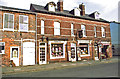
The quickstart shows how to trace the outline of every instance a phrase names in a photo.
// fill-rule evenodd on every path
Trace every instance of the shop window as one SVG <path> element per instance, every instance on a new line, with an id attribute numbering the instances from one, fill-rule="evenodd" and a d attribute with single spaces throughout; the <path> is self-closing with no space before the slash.
<path id="1" fill-rule="evenodd" d="M 63 44 L 51 44 L 51 56 L 54 58 L 59 58 L 63 57 L 65 53 L 64 54 L 63 48 Z"/>
<path id="2" fill-rule="evenodd" d="M 5 54 L 5 43 L 1 42 L 0 43 L 0 54 Z"/>
<path id="3" fill-rule="evenodd" d="M 81 56 L 86 56 L 90 55 L 89 52 L 88 44 L 80 44 L 79 46 L 79 50 L 81 54 Z"/>
<path id="4" fill-rule="evenodd" d="M 28 16 L 24 15 L 20 15 L 19 18 L 19 31 L 28 31 Z"/>
<path id="5" fill-rule="evenodd" d="M 82 31 L 83 33 L 83 37 L 86 37 L 86 32 L 85 25 L 81 25 L 81 30 L 84 30 Z"/>
<path id="6" fill-rule="evenodd" d="M 6 30 L 14 31 L 14 14 L 6 13 L 4 13 L 4 19 L 3 23 L 4 21 L 3 25 L 3 29 Z"/>
<path id="7" fill-rule="evenodd" d="M 44 34 L 44 22 L 45 21 L 41 20 L 41 34 Z"/>
<path id="8" fill-rule="evenodd" d="M 74 27 L 72 23 L 71 26 L 71 36 L 74 36 Z"/>
<path id="9" fill-rule="evenodd" d="M 58 22 L 54 22 L 54 35 L 60 35 L 60 23 Z"/>
<path id="10" fill-rule="evenodd" d="M 105 37 L 105 28 L 103 27 L 101 27 L 102 33 L 102 37 Z"/>

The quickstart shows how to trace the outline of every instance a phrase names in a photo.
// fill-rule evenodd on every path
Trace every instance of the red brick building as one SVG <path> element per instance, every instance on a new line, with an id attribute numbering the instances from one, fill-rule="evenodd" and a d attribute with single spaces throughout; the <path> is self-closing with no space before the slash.
<path id="1" fill-rule="evenodd" d="M 85 5 L 80 3 L 79 7 L 74 8 L 70 11 L 66 10 L 63 10 L 63 1 L 59 0 L 57 4 L 53 3 L 55 2 L 50 2 L 44 6 L 33 4 L 31 4 L 30 9 L 31 10 L 25 10 L 21 9 L 2 6 L 0 6 L 0 60 L 2 60 L 2 66 L 8 66 L 12 65 L 19 66 L 31 65 L 40 64 L 45 64 L 53 62 L 76 61 L 78 61 L 84 59 L 90 59 L 99 60 L 102 54 L 102 58 L 108 58 L 112 57 L 111 42 L 110 27 L 109 22 L 105 20 L 100 18 L 98 12 L 95 12 L 91 14 L 85 14 Z"/>
<path id="2" fill-rule="evenodd" d="M 85 6 L 84 4 L 80 4 L 79 7 L 75 8 L 72 10 L 71 11 L 63 10 L 63 0 L 59 0 L 57 4 L 57 6 L 54 2 L 50 2 L 46 4 L 46 6 L 37 5 L 35 4 L 31 4 L 30 9 L 32 11 L 37 13 L 37 63 L 40 64 L 44 64 L 52 62 L 63 61 L 75 61 L 83 59 L 93 59 L 97 60 L 100 59 L 101 55 L 100 57 L 101 54 L 103 59 L 104 58 L 112 57 L 111 43 L 110 28 L 109 22 L 100 18 L 98 12 L 95 12 L 89 15 L 85 14 Z"/>
<path id="3" fill-rule="evenodd" d="M 2 6 L 0 6 L 0 58 L 2 61 L 2 66 L 8 66 L 13 65 L 13 62 L 15 66 L 26 65 L 34 65 L 35 63 L 35 48 L 36 26 L 36 15 L 35 13 L 28 10 L 26 10 L 14 8 Z M 31 50 L 33 51 L 28 51 Z M 31 57 L 33 58 L 30 58 Z"/>

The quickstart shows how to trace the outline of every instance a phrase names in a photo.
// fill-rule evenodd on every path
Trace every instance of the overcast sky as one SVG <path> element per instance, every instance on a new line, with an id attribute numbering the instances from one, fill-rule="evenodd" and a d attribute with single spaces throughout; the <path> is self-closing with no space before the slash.
<path id="1" fill-rule="evenodd" d="M 85 4 L 85 8 L 86 14 L 89 14 L 94 12 L 97 11 L 100 13 L 101 18 L 105 19 L 109 21 L 118 21 L 118 3 L 120 0 L 63 0 L 64 2 L 64 10 L 71 10 L 75 7 L 79 7 L 80 2 L 81 3 L 84 3 Z M 0 5 L 11 7 L 19 8 L 24 9 L 28 9 L 30 8 L 30 4 L 32 3 L 34 4 L 41 5 L 45 6 L 48 2 L 52 1 L 56 3 L 59 1 L 57 0 L 0 0 Z"/>

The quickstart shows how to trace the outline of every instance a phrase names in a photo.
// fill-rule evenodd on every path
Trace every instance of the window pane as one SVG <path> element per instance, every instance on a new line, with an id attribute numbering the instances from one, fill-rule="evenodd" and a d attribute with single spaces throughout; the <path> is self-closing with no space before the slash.
<path id="1" fill-rule="evenodd" d="M 44 34 L 44 22 L 45 21 L 41 20 L 41 34 Z"/>
<path id="2" fill-rule="evenodd" d="M 26 23 L 28 23 L 28 17 L 26 16 L 23 17 L 23 22 Z"/>
<path id="3" fill-rule="evenodd" d="M 13 22 L 13 15 L 9 15 L 9 22 Z"/>
<path id="4" fill-rule="evenodd" d="M 20 30 L 27 30 L 28 24 L 20 24 Z"/>
<path id="5" fill-rule="evenodd" d="M 9 27 L 7 28 L 13 29 L 13 23 L 11 22 L 7 23 L 10 25 L 8 25 Z"/>
<path id="6" fill-rule="evenodd" d="M 23 16 L 20 16 L 20 23 L 23 23 Z"/>
<path id="7" fill-rule="evenodd" d="M 60 35 L 60 23 L 58 22 L 54 22 L 54 35 Z"/>
<path id="8" fill-rule="evenodd" d="M 8 28 L 8 22 L 6 21 L 4 21 L 4 28 Z"/>

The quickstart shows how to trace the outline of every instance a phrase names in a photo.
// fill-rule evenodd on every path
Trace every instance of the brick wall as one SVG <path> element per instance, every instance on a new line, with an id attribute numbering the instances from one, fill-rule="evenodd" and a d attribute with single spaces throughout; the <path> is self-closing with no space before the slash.
<path id="1" fill-rule="evenodd" d="M 36 30 L 36 25 L 35 18 L 36 18 L 34 14 L 22 13 L 18 12 L 20 13 L 16 12 L 4 11 L 0 11 L 0 16 L 1 14 L 0 18 L 1 20 L 2 18 L 2 22 L 0 19 L 0 23 L 2 26 L 0 26 L 0 31 L 2 34 L 2 39 L 1 37 L 2 41 L 0 42 L 5 42 L 5 54 L 2 55 L 2 59 L 3 63 L 2 61 L 3 66 L 10 66 L 10 47 L 13 46 L 19 46 L 19 63 L 21 66 L 23 61 L 21 61 L 23 56 L 21 52 L 21 38 L 24 39 L 34 39 L 35 41 L 35 35 L 36 37 L 35 31 L 36 33 L 35 28 Z M 5 31 L 2 30 L 3 28 L 3 14 L 6 13 L 10 13 L 14 14 L 14 32 L 12 31 L 3 30 Z M 27 15 L 29 17 L 28 22 L 28 32 L 21 32 L 17 31 L 19 30 L 19 15 Z M 22 41 L 25 42 L 29 42 L 29 40 L 27 41 Z"/>

